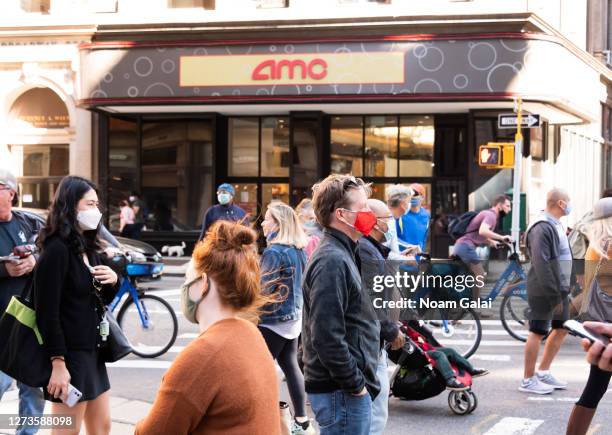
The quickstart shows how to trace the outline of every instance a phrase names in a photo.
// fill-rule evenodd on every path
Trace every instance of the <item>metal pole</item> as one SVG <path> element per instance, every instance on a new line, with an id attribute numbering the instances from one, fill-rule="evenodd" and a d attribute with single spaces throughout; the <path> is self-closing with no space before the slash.
<path id="1" fill-rule="evenodd" d="M 521 108 L 522 102 L 519 96 L 516 102 L 515 109 L 517 112 L 517 131 L 515 137 L 515 149 L 514 158 L 515 156 L 513 179 L 512 219 L 511 228 L 511 236 L 514 242 L 516 252 L 519 252 L 520 215 L 521 205 L 521 194 L 520 196 L 521 178 L 522 153 L 523 137 L 521 129 L 522 125 L 522 117 Z"/>

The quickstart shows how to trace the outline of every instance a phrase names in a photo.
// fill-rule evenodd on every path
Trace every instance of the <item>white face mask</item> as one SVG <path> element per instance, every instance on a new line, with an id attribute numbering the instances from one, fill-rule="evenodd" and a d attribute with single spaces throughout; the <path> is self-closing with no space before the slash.
<path id="1" fill-rule="evenodd" d="M 85 231 L 96 230 L 101 220 L 102 214 L 97 208 L 87 210 L 83 211 L 79 211 L 77 215 L 77 220 L 81 229 Z"/>

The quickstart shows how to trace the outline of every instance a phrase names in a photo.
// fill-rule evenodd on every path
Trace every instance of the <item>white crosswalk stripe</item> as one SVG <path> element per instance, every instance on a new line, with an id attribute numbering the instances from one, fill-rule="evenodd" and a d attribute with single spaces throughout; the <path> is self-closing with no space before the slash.
<path id="1" fill-rule="evenodd" d="M 503 418 L 484 434 L 487 435 L 530 435 L 534 433 L 540 425 L 544 424 L 544 420 L 536 420 L 524 418 L 510 417 Z"/>

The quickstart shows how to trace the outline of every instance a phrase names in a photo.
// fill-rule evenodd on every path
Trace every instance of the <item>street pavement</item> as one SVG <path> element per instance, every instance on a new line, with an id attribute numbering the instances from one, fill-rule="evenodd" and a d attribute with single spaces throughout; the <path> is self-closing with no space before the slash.
<path id="1" fill-rule="evenodd" d="M 556 392 L 549 396 L 533 396 L 521 393 L 517 389 L 522 376 L 522 343 L 510 338 L 497 319 L 484 320 L 483 340 L 477 352 L 470 360 L 477 366 L 482 366 L 491 370 L 491 374 L 483 378 L 476 379 L 473 390 L 478 397 L 479 407 L 469 416 L 458 416 L 453 414 L 448 405 L 448 393 L 444 392 L 438 396 L 421 402 L 404 401 L 394 398 L 390 398 L 388 426 L 385 433 L 393 435 L 405 434 L 418 435 L 440 434 L 535 435 L 563 434 L 573 404 L 580 395 L 589 373 L 578 339 L 569 336 L 553 366 L 553 372 L 556 376 L 569 382 L 569 390 Z M 111 411 L 113 422 L 112 434 L 124 434 L 133 433 L 134 424 L 145 416 L 154 399 L 164 373 L 177 355 L 198 333 L 197 326 L 186 321 L 180 313 L 180 298 L 179 289 L 182 279 L 178 275 L 182 268 L 171 269 L 177 276 L 166 276 L 160 281 L 149 283 L 151 291 L 161 296 L 173 306 L 179 319 L 179 335 L 173 348 L 163 356 L 153 359 L 146 359 L 130 356 L 117 363 L 109 364 L 109 373 L 112 389 Z M 612 388 L 602 401 L 589 434 L 608 435 L 612 426 Z M 6 395 L 0 403 L 0 414 L 17 413 L 17 392 L 13 390 Z M 290 402 L 284 381 L 281 385 L 281 399 Z M 389 373 L 395 369 L 390 366 Z"/>

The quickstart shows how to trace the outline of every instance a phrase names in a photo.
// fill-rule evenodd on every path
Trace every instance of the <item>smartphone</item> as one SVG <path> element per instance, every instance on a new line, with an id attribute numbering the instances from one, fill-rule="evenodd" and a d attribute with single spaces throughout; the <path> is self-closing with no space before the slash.
<path id="1" fill-rule="evenodd" d="M 62 400 L 64 404 L 65 404 L 69 407 L 72 407 L 76 405 L 81 398 L 82 397 L 82 393 L 76 388 L 71 384 L 70 384 L 68 388 L 68 392 L 65 400 Z"/>
<path id="2" fill-rule="evenodd" d="M 580 337 L 588 339 L 592 344 L 596 341 L 601 342 L 606 347 L 610 342 L 610 337 L 594 332 L 585 327 L 583 324 L 575 320 L 569 320 L 564 323 L 564 327 L 573 333 Z"/>

